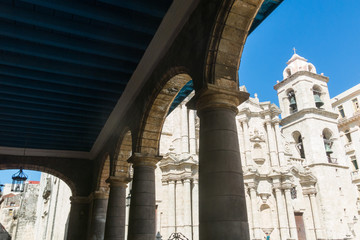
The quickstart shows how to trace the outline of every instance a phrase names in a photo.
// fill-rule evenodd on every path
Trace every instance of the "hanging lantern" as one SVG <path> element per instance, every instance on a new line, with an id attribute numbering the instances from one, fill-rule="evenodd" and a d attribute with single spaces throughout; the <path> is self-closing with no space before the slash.
<path id="1" fill-rule="evenodd" d="M 324 104 L 319 95 L 318 94 L 314 94 L 314 99 L 316 107 L 319 108 L 324 105 Z"/>
<path id="2" fill-rule="evenodd" d="M 28 177 L 23 171 L 21 166 L 19 171 L 13 175 L 12 176 L 12 180 L 13 178 L 12 184 L 11 191 L 16 192 L 23 192 L 24 190 L 24 184 Z"/>

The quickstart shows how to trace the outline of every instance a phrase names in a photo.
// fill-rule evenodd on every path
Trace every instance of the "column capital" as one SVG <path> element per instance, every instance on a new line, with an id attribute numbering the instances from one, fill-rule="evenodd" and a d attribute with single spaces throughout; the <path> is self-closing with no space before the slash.
<path id="1" fill-rule="evenodd" d="M 109 194 L 108 192 L 100 191 L 95 191 L 91 193 L 89 197 L 89 201 L 91 201 L 95 199 L 107 199 L 109 198 Z"/>
<path id="2" fill-rule="evenodd" d="M 110 188 L 113 187 L 127 187 L 127 183 L 131 181 L 131 177 L 130 179 L 127 174 L 123 174 L 120 176 L 111 176 L 105 181 L 110 184 Z"/>
<path id="3" fill-rule="evenodd" d="M 236 107 L 249 98 L 249 93 L 236 90 L 232 90 L 226 89 L 216 86 L 212 84 L 208 84 L 206 87 L 197 92 L 193 98 L 188 102 L 187 106 L 191 109 L 195 109 L 199 112 L 206 109 L 221 108 L 227 108 L 237 113 L 238 109 Z"/>
<path id="4" fill-rule="evenodd" d="M 302 190 L 303 194 L 303 195 L 307 195 L 311 196 L 312 194 L 314 197 L 317 192 L 315 188 L 306 188 Z"/>
<path id="5" fill-rule="evenodd" d="M 162 156 L 148 155 L 147 155 L 140 153 L 133 153 L 133 154 L 128 160 L 128 162 L 133 164 L 133 169 L 134 167 L 143 166 L 147 166 L 151 167 L 156 168 L 156 164 L 162 159 Z"/>
<path id="6" fill-rule="evenodd" d="M 187 178 L 183 179 L 184 184 L 186 182 L 187 183 L 191 183 L 191 179 L 190 178 Z"/>

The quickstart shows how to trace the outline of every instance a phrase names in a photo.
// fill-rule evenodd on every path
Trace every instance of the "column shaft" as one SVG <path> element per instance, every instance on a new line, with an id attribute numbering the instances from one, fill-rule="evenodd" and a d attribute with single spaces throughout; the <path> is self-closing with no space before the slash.
<path id="1" fill-rule="evenodd" d="M 190 179 L 185 179 L 184 182 L 184 204 L 183 204 L 185 209 L 184 210 L 184 235 L 190 240 L 192 240 L 192 233 L 191 229 L 192 225 L 191 206 L 191 183 Z"/>
<path id="2" fill-rule="evenodd" d="M 312 210 L 312 214 L 313 218 L 314 226 L 315 231 L 316 239 L 320 239 L 322 238 L 321 225 L 319 216 L 318 207 L 316 202 L 316 198 L 314 193 L 313 193 L 309 194 L 309 196 Z"/>
<path id="3" fill-rule="evenodd" d="M 281 239 L 286 239 L 289 237 L 289 233 L 287 225 L 287 218 L 285 206 L 284 207 L 281 191 L 281 189 L 277 188 L 275 190 L 276 199 L 278 210 L 279 224 Z"/>
<path id="4" fill-rule="evenodd" d="M 168 213 L 167 211 L 168 219 L 168 235 L 162 237 L 168 238 L 170 235 L 171 234 L 175 232 L 175 181 L 169 181 L 168 188 Z"/>
<path id="5" fill-rule="evenodd" d="M 198 180 L 193 178 L 192 200 L 192 224 L 193 230 L 192 228 L 193 234 L 193 240 L 199 240 L 199 199 L 198 184 Z"/>
<path id="6" fill-rule="evenodd" d="M 110 190 L 109 197 L 107 214 L 105 228 L 105 240 L 125 240 L 126 210 L 126 189 L 128 180 L 126 176 L 122 177 L 111 177 L 106 181 L 110 183 Z"/>
<path id="7" fill-rule="evenodd" d="M 242 122 L 238 122 L 238 128 L 239 136 L 238 136 L 240 148 L 240 155 L 242 162 L 243 160 L 243 165 L 246 166 L 248 165 L 248 162 L 246 161 L 245 150 L 244 137 L 244 133 L 243 129 Z"/>
<path id="8" fill-rule="evenodd" d="M 285 166 L 286 164 L 285 160 L 284 151 L 283 141 L 280 130 L 279 123 L 277 122 L 275 122 L 275 127 L 274 125 L 275 131 L 277 145 L 278 153 L 279 158 L 280 166 Z"/>
<path id="9" fill-rule="evenodd" d="M 190 149 L 190 154 L 196 154 L 196 143 L 195 126 L 195 114 L 194 110 L 189 110 L 189 137 L 190 145 L 189 143 Z"/>
<path id="10" fill-rule="evenodd" d="M 247 121 L 242 121 L 244 137 L 243 140 L 245 144 L 245 150 L 246 162 L 249 166 L 253 165 L 252 157 L 251 152 L 250 139 L 248 125 Z"/>
<path id="11" fill-rule="evenodd" d="M 176 212 L 175 217 L 176 215 L 176 222 L 175 231 L 178 232 L 185 233 L 183 232 L 184 224 L 184 204 L 183 199 L 184 195 L 183 186 L 182 180 L 177 180 L 176 183 L 176 193 L 175 198 Z"/>
<path id="12" fill-rule="evenodd" d="M 200 240 L 212 240 L 229 239 L 246 240 L 250 239 L 247 218 L 246 203 L 244 191 L 244 186 L 238 139 L 236 125 L 235 121 L 236 111 L 232 106 L 225 106 L 221 107 L 223 97 L 225 102 L 230 95 L 224 96 L 213 96 L 214 99 L 205 98 L 203 104 L 207 106 L 204 110 L 201 106 L 198 112 L 200 117 L 200 122 L 199 187 L 199 200 L 200 224 L 199 228 L 200 236 Z M 211 106 L 211 100 L 213 100 L 217 103 Z"/>
<path id="13" fill-rule="evenodd" d="M 252 187 L 251 189 L 250 187 L 250 192 L 251 204 L 252 212 L 253 226 L 254 238 L 256 239 L 260 239 L 261 237 L 261 233 L 259 221 L 260 219 L 258 212 L 257 200 L 257 196 L 256 191 L 254 187 Z"/>
<path id="14" fill-rule="evenodd" d="M 88 222 L 89 208 L 88 199 L 84 197 L 72 197 L 70 198 L 71 202 L 71 205 L 68 228 L 67 236 L 67 240 L 85 240 L 87 235 L 87 228 Z"/>
<path id="15" fill-rule="evenodd" d="M 104 239 L 105 227 L 106 217 L 108 202 L 108 198 L 107 194 L 103 193 L 94 193 L 93 197 L 92 212 L 90 227 L 90 237 L 88 237 L 92 240 L 100 240 Z"/>
<path id="16" fill-rule="evenodd" d="M 181 152 L 186 154 L 189 153 L 189 140 L 188 117 L 188 112 L 187 108 L 185 104 L 182 104 L 181 107 L 181 144 L 182 150 Z"/>
<path id="17" fill-rule="evenodd" d="M 130 210 L 128 233 L 128 240 L 154 240 L 156 235 L 155 230 L 156 221 L 155 210 L 155 172 L 156 164 L 160 159 L 160 157 L 151 156 L 145 156 L 136 153 L 131 157 L 130 161 L 133 165 L 134 172 L 132 186 L 132 196 Z"/>
<path id="18" fill-rule="evenodd" d="M 274 134 L 271 123 L 272 122 L 268 121 L 266 123 L 267 134 L 268 138 L 268 142 L 270 153 L 271 166 L 278 166 L 279 164 L 277 156 L 275 144 L 276 144 Z"/>
<path id="19" fill-rule="evenodd" d="M 285 196 L 287 208 L 288 217 L 289 223 L 290 235 L 291 239 L 296 239 L 298 238 L 297 234 L 297 230 L 295 218 L 294 212 L 292 204 L 291 197 L 290 189 L 288 188 L 287 188 L 283 191 L 285 192 Z"/>

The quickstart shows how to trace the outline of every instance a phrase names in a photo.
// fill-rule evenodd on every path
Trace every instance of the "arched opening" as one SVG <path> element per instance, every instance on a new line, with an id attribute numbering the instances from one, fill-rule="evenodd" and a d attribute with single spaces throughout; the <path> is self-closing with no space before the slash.
<path id="1" fill-rule="evenodd" d="M 286 75 L 287 73 L 286 78 L 291 76 L 291 69 L 289 68 L 286 69 Z"/>
<path id="2" fill-rule="evenodd" d="M 290 114 L 294 113 L 298 111 L 297 103 L 294 90 L 291 89 L 287 91 L 287 93 L 289 104 Z"/>
<path id="3" fill-rule="evenodd" d="M 334 153 L 332 148 L 333 144 L 333 139 L 331 139 L 332 135 L 332 133 L 328 128 L 324 129 L 322 133 L 324 145 L 325 151 L 327 158 L 328 162 L 331 163 L 336 163 L 336 158 L 333 158 L 332 155 Z"/>
<path id="4" fill-rule="evenodd" d="M 188 82 L 192 80 L 188 74 L 177 74 L 168 80 L 156 96 L 150 108 L 149 112 L 145 113 L 144 116 L 139 138 L 138 139 L 138 143 L 136 148 L 137 152 L 150 155 L 159 155 L 159 144 L 162 128 L 171 106 L 174 101 L 176 102 L 176 98 L 181 96 L 181 94 L 178 94 Z"/>
<path id="5" fill-rule="evenodd" d="M 301 133 L 297 131 L 292 134 L 295 141 L 295 147 L 298 153 L 300 158 L 305 158 L 305 152 L 303 143 L 303 139 Z"/>
<path id="6" fill-rule="evenodd" d="M 321 108 L 324 104 L 324 103 L 321 98 L 322 93 L 321 89 L 318 85 L 314 85 L 312 89 L 313 91 L 313 93 L 315 105 L 317 108 Z"/>
<path id="7" fill-rule="evenodd" d="M 20 239 L 44 239 L 50 236 L 57 236 L 60 240 L 66 237 L 69 218 L 70 206 L 70 196 L 72 196 L 72 190 L 67 183 L 60 178 L 62 174 L 58 173 L 54 170 L 46 169 L 35 166 L 25 166 L 23 172 L 29 176 L 25 183 L 23 192 L 17 192 L 11 191 L 11 180 L 10 176 L 19 169 L 9 170 L 0 170 L 1 180 L 4 185 L 3 193 L 0 202 L 0 215 L 1 223 L 10 236 Z M 40 170 L 43 172 L 35 171 L 30 171 L 27 169 Z M 10 169 L 15 168 L 11 166 L 6 167 Z M 5 175 L 8 179 L 4 180 Z"/>

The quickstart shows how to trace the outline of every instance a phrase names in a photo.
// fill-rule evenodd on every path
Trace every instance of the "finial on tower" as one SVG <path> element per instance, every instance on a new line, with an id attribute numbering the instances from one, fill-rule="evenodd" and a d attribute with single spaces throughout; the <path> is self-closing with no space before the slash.
<path id="1" fill-rule="evenodd" d="M 296 54 L 296 49 L 297 48 L 293 47 L 294 54 Z"/>

